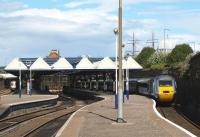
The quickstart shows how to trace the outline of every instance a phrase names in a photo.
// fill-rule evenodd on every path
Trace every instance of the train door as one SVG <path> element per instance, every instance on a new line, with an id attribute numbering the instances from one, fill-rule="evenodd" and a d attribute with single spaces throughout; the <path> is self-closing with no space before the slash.
<path id="1" fill-rule="evenodd" d="M 152 80 L 150 80 L 149 83 L 149 94 L 152 95 L 153 93 L 153 85 L 154 81 Z"/>
<path id="2" fill-rule="evenodd" d="M 154 89 L 153 94 L 157 99 L 158 97 L 158 79 L 155 78 L 154 81 Z"/>

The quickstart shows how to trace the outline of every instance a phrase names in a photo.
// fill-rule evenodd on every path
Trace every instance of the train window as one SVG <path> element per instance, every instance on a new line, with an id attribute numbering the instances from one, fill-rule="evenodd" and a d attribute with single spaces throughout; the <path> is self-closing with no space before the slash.
<path id="1" fill-rule="evenodd" d="M 168 80 L 159 80 L 159 86 L 172 86 L 172 81 Z"/>
<path id="2" fill-rule="evenodd" d="M 139 83 L 137 84 L 140 88 L 141 87 L 147 88 L 148 86 L 148 84 L 146 83 Z"/>

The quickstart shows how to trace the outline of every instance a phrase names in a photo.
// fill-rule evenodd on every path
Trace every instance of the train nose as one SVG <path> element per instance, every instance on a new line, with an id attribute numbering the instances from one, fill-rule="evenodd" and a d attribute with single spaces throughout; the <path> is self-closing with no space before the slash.
<path id="1" fill-rule="evenodd" d="M 163 93 L 167 94 L 171 92 L 169 91 L 163 91 Z"/>
<path id="2" fill-rule="evenodd" d="M 159 100 L 162 102 L 169 102 L 173 100 L 174 96 L 174 92 L 172 91 L 161 91 L 159 94 Z"/>

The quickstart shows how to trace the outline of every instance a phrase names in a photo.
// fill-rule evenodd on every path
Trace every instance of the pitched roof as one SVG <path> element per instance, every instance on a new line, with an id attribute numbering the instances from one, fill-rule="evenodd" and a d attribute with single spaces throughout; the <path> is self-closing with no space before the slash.
<path id="1" fill-rule="evenodd" d="M 115 69 L 116 67 L 115 63 L 108 57 L 105 57 L 104 59 L 100 61 L 100 62 L 96 68 L 97 69 Z"/>
<path id="2" fill-rule="evenodd" d="M 51 70 L 51 67 L 45 62 L 43 58 L 39 57 L 31 66 L 30 69 L 33 70 Z"/>
<path id="3" fill-rule="evenodd" d="M 123 69 L 143 69 L 143 67 L 138 63 L 130 56 L 126 59 L 128 60 L 124 60 L 123 63 Z"/>
<path id="4" fill-rule="evenodd" d="M 65 58 L 61 58 L 56 62 L 52 65 L 52 66 L 54 70 L 62 70 L 73 69 L 73 67 Z"/>
<path id="5" fill-rule="evenodd" d="M 93 62 L 93 67 L 96 69 L 100 63 L 102 61 L 95 61 L 97 62 Z"/>
<path id="6" fill-rule="evenodd" d="M 18 77 L 14 75 L 9 73 L 4 73 L 6 74 L 0 74 L 0 78 L 7 79 L 13 79 Z"/>
<path id="7" fill-rule="evenodd" d="M 80 61 L 76 66 L 76 69 L 94 69 L 94 67 L 90 60 L 86 57 L 83 57 Z"/>
<path id="8" fill-rule="evenodd" d="M 5 70 L 21 70 L 19 69 L 23 70 L 27 70 L 27 68 L 23 62 L 18 58 L 14 58 L 5 68 Z"/>

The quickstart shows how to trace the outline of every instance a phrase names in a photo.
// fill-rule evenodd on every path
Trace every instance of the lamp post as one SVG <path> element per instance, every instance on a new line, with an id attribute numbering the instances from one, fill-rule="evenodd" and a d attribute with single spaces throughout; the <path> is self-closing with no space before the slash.
<path id="1" fill-rule="evenodd" d="M 123 85 L 122 76 L 122 0 L 119 0 L 119 4 L 118 17 L 118 32 L 119 30 L 118 39 L 118 48 L 119 64 L 119 78 L 118 93 L 118 107 L 117 122 L 120 123 L 124 123 L 125 121 L 123 119 L 123 94 L 122 83 Z"/>
<path id="2" fill-rule="evenodd" d="M 30 97 L 32 94 L 32 79 L 31 66 L 31 61 L 30 61 L 27 66 L 28 66 L 30 74 L 29 72 L 29 83 L 30 81 L 29 86 L 29 90 L 28 88 Z"/>
<path id="3" fill-rule="evenodd" d="M 30 93 L 29 93 L 31 97 L 32 93 L 32 75 L 31 71 L 32 73 L 31 68 L 30 66 Z"/>
<path id="4" fill-rule="evenodd" d="M 22 95 L 21 90 L 21 62 L 20 58 L 18 59 L 19 65 L 19 98 L 21 98 L 21 93 Z"/>
<path id="5" fill-rule="evenodd" d="M 116 44 L 115 42 L 116 46 L 116 55 L 115 53 L 116 57 L 115 55 L 116 64 L 115 62 L 116 65 L 115 76 L 115 107 L 117 110 L 117 98 L 118 84 L 118 29 L 116 28 L 113 30 L 116 38 Z"/>
<path id="6" fill-rule="evenodd" d="M 129 99 L 129 69 L 127 64 L 129 56 L 129 54 L 127 52 L 126 59 L 126 91 L 127 99 Z"/>

